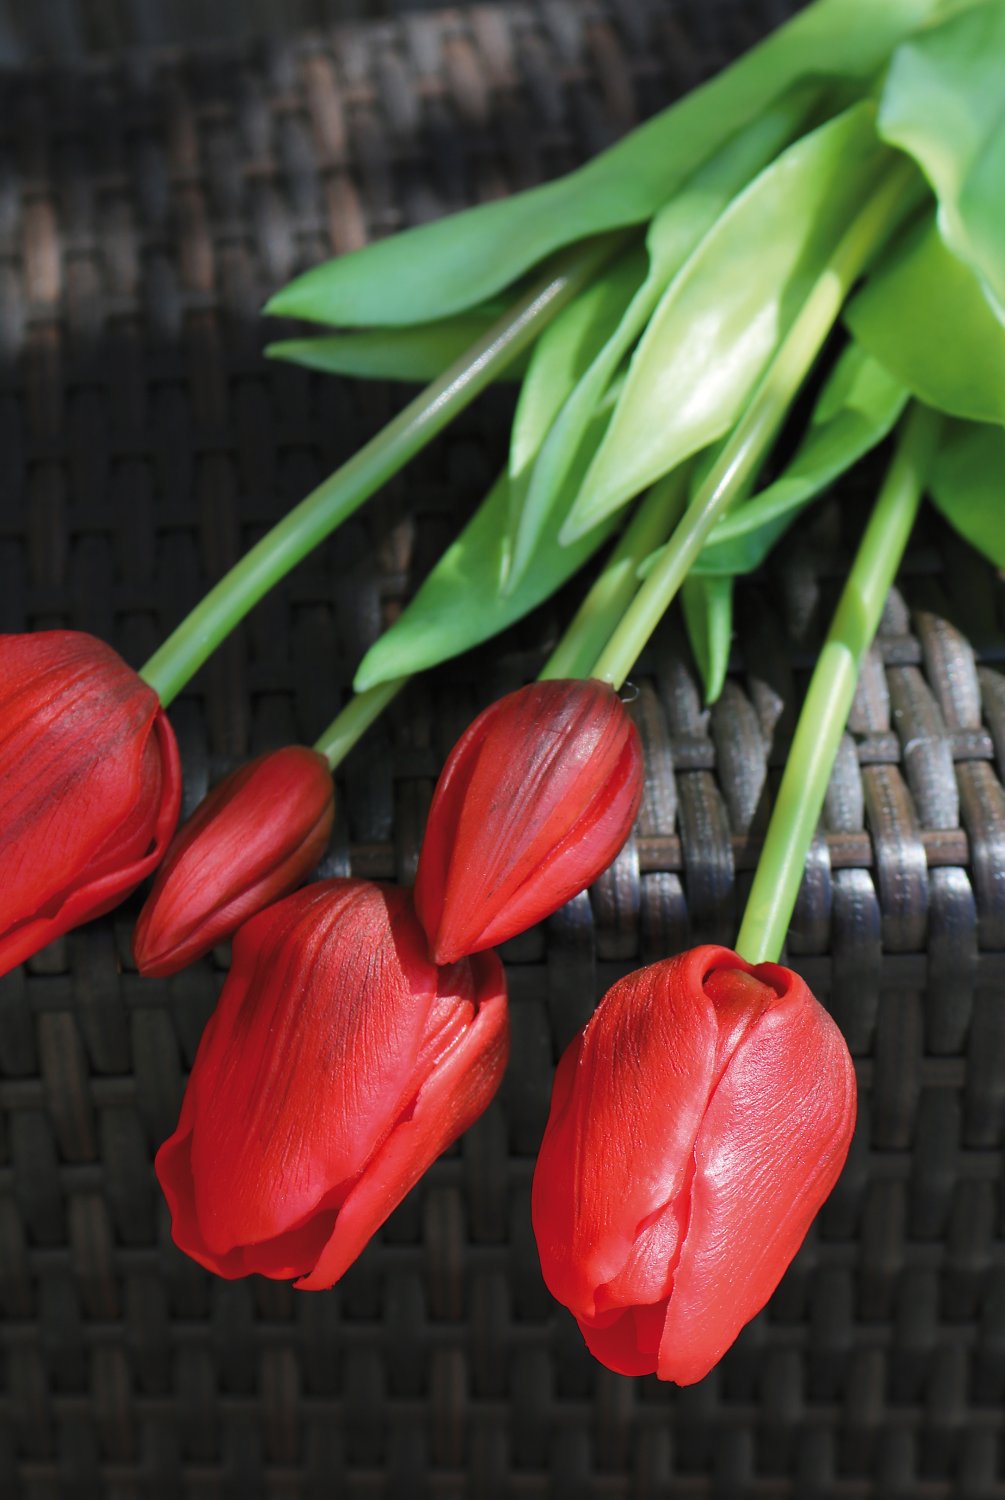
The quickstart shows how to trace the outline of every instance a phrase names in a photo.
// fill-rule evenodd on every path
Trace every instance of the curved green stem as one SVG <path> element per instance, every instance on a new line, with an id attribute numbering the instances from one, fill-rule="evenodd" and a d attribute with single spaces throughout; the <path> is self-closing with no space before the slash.
<path id="1" fill-rule="evenodd" d="M 658 481 L 648 491 L 566 630 L 539 674 L 539 680 L 585 677 L 639 588 L 638 568 L 651 553 L 665 541 L 685 509 L 688 465 L 682 465 Z"/>
<path id="2" fill-rule="evenodd" d="M 620 688 L 697 558 L 716 523 L 741 496 L 755 477 L 796 395 L 835 322 L 848 291 L 873 253 L 880 247 L 916 201 L 917 173 L 899 161 L 887 174 L 839 242 L 828 265 L 813 286 L 746 407 L 669 542 L 595 664 L 592 674 Z"/>
<path id="3" fill-rule="evenodd" d="M 557 260 L 545 277 L 534 284 L 471 348 L 435 380 L 377 435 L 311 493 L 247 553 L 204 598 L 143 667 L 140 674 L 155 690 L 166 707 L 212 652 L 264 594 L 424 446 L 496 376 L 572 298 L 626 237 L 621 232 L 581 242 Z"/>
<path id="4" fill-rule="evenodd" d="M 820 816 L 833 765 L 852 704 L 862 660 L 871 643 L 918 510 L 926 475 L 938 438 L 941 420 L 931 409 L 914 406 L 902 424 L 899 442 L 839 601 L 827 638 L 816 664 L 802 708 L 737 939 L 736 950 L 749 962 L 778 961 L 802 879 L 807 855 Z"/>
<path id="5" fill-rule="evenodd" d="M 336 768 L 385 708 L 410 679 L 406 676 L 380 683 L 367 691 L 352 696 L 345 706 L 314 743 L 314 749 L 325 756 L 332 771 Z"/>

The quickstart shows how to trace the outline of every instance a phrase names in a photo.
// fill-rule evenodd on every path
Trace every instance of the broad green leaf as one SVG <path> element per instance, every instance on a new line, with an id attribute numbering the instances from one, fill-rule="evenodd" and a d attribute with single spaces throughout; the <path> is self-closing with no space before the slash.
<path id="1" fill-rule="evenodd" d="M 814 91 L 798 88 L 725 145 L 652 220 L 647 234 L 648 272 L 619 323 L 569 395 L 540 448 L 522 495 L 512 545 L 511 581 L 515 584 L 532 554 L 540 532 L 574 458 L 587 425 L 623 361 L 640 335 L 670 280 L 737 192 L 761 169 L 794 134 L 815 96 Z"/>
<path id="2" fill-rule="evenodd" d="M 703 681 L 706 703 L 711 704 L 720 697 L 727 672 L 732 633 L 733 581 L 725 577 L 698 577 L 691 574 L 681 588 L 681 602 L 688 638 Z"/>
<path id="3" fill-rule="evenodd" d="M 533 461 L 564 400 L 620 320 L 645 275 L 645 252 L 641 245 L 634 246 L 602 270 L 595 279 L 566 306 L 540 336 L 532 350 L 519 397 L 511 434 L 509 470 L 511 481 L 518 481 Z"/>
<path id="4" fill-rule="evenodd" d="M 883 138 L 909 152 L 925 172 L 939 200 L 938 223 L 945 244 L 977 273 L 998 317 L 1005 320 L 1005 3 L 1001 0 L 987 0 L 904 43 L 895 51 L 882 95 L 878 125 Z"/>
<path id="5" fill-rule="evenodd" d="M 929 482 L 929 491 L 936 506 L 955 529 L 999 569 L 1005 569 L 1005 434 L 1001 427 L 990 424 L 949 423 L 942 437 Z"/>
<path id="6" fill-rule="evenodd" d="M 941 0 L 817 0 L 731 66 L 577 170 L 548 184 L 409 230 L 319 266 L 298 277 L 272 298 L 265 311 L 347 326 L 403 324 L 431 321 L 483 301 L 559 248 L 585 237 L 647 220 L 718 147 L 748 125 L 793 84 L 813 76 L 869 81 L 897 43 L 942 9 Z"/>
<path id="7" fill-rule="evenodd" d="M 735 422 L 774 351 L 864 199 L 888 150 L 876 141 L 874 106 L 864 101 L 797 141 L 768 166 L 732 203 L 672 281 L 637 348 L 618 406 L 562 533 L 569 541 L 621 506 L 660 475 L 725 434 Z"/>
<path id="8" fill-rule="evenodd" d="M 489 329 L 505 309 L 502 302 L 496 305 L 427 324 L 395 329 L 380 329 L 279 341 L 266 346 L 265 355 L 331 374 L 416 383 L 430 382 L 442 373 Z M 499 375 L 502 380 L 520 379 L 528 364 L 527 353 L 518 356 Z"/>
<path id="9" fill-rule="evenodd" d="M 987 422 L 1005 422 L 1005 327 L 996 317 L 976 275 L 945 246 L 930 216 L 905 237 L 873 272 L 845 310 L 845 321 L 856 339 L 919 399 L 952 415 Z"/>
<path id="10" fill-rule="evenodd" d="M 718 524 L 696 562 L 693 573 L 699 575 L 735 576 L 759 567 L 782 534 L 806 506 L 890 432 L 908 400 L 908 391 L 886 369 L 854 342 L 843 351 L 820 394 L 800 444 L 782 474 L 767 487 L 744 502 Z"/>
<path id="11" fill-rule="evenodd" d="M 494 636 L 530 612 L 566 582 L 609 537 L 614 523 L 599 527 L 571 548 L 559 545 L 556 524 L 544 532 L 533 560 L 516 590 L 505 596 L 499 587 L 506 556 L 507 523 L 509 512 L 509 478 L 504 472 L 462 532 L 431 571 L 404 611 L 366 654 L 353 683 L 357 693 L 394 678 L 430 668 Z M 584 465 L 601 435 L 610 412 L 604 411 L 597 416 L 588 439 Z M 580 482 L 583 464 L 569 474 L 570 487 Z"/>

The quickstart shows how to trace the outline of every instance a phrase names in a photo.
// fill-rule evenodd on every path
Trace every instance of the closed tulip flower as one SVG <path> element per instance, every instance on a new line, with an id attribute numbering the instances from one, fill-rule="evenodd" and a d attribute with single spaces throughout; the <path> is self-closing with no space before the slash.
<path id="1" fill-rule="evenodd" d="M 415 905 L 437 962 L 445 963 L 504 941 L 549 915 L 592 882 L 613 861 L 632 829 L 643 791 L 643 765 L 639 735 L 617 693 L 605 683 L 592 679 L 540 681 L 500 699 L 477 717 L 452 750 L 436 788 L 420 855 L 415 890 Z"/>
<path id="2" fill-rule="evenodd" d="M 434 1159 L 484 1111 L 501 1080 L 509 1047 L 504 971 L 493 953 L 439 969 L 430 960 L 407 890 L 358 880 L 331 880 L 309 886 L 253 917 L 235 936 L 231 971 L 198 1049 L 176 1131 L 157 1153 L 155 1168 L 170 1207 L 175 1241 L 188 1255 L 225 1278 L 256 1272 L 316 1291 L 335 1283 Z"/>
<path id="3" fill-rule="evenodd" d="M 614 985 L 560 1062 L 533 1185 L 533 1220 L 544 1278 L 555 1297 L 573 1313 L 590 1350 L 607 1367 L 629 1376 L 650 1373 L 685 1386 L 703 1378 L 770 1297 L 842 1169 L 854 1127 L 856 1091 L 853 1067 L 842 1035 L 797 974 L 771 963 L 752 968 L 727 949 L 707 945 L 637 972 Z"/>
<path id="4" fill-rule="evenodd" d="M 4 973 L 68 930 L 115 907 L 152 871 L 163 856 L 178 819 L 181 791 L 180 765 L 175 738 L 155 692 L 106 644 L 83 633 L 62 630 L 0 637 L 0 973 Z"/>
<path id="5" fill-rule="evenodd" d="M 134 940 L 134 954 L 141 973 L 153 976 L 176 972 L 231 935 L 243 922 L 299 885 L 315 867 L 326 848 L 334 817 L 334 787 L 326 759 L 315 750 L 291 745 L 258 758 L 234 771 L 214 788 L 175 835 L 138 920 Z"/>

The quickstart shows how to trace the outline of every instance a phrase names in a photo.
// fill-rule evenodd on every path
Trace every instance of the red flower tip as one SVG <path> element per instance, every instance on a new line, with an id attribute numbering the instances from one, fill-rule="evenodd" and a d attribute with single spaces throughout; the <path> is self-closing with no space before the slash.
<path id="1" fill-rule="evenodd" d="M 5 973 L 63 933 L 115 907 L 158 865 L 176 824 L 181 798 L 180 764 L 174 735 L 155 692 L 105 643 L 80 632 L 54 631 L 0 638 L 0 973 Z"/>
<path id="2" fill-rule="evenodd" d="M 258 914 L 236 933 L 231 970 L 198 1050 L 176 1131 L 157 1153 L 155 1169 L 170 1207 L 174 1240 L 189 1256 L 228 1279 L 255 1272 L 317 1291 L 336 1282 L 433 1160 L 483 1112 L 500 1082 L 508 1053 L 508 1020 L 503 969 L 493 953 L 441 969 L 428 960 L 425 939 L 404 889 L 350 879 L 316 883 Z"/>
<path id="3" fill-rule="evenodd" d="M 796 973 L 773 964 L 752 967 L 725 948 L 701 947 L 632 974 L 613 986 L 560 1062 L 533 1184 L 532 1215 L 544 1278 L 553 1294 L 574 1314 L 591 1352 L 609 1368 L 628 1375 L 650 1373 L 685 1386 L 704 1377 L 774 1290 L 843 1167 L 854 1128 L 856 1089 L 853 1065 L 839 1030 Z"/>
<path id="4" fill-rule="evenodd" d="M 587 886 L 612 862 L 627 838 L 638 810 L 643 788 L 643 763 L 638 733 L 616 692 L 607 684 L 592 679 L 540 681 L 502 698 L 478 716 L 452 750 L 435 790 L 417 871 L 415 904 L 437 962 L 445 963 L 500 943 L 546 917 Z"/>
<path id="5" fill-rule="evenodd" d="M 292 745 L 260 757 L 234 771 L 210 792 L 174 837 L 139 918 L 134 937 L 134 954 L 141 973 L 153 977 L 176 972 L 227 938 L 253 914 L 292 891 L 315 868 L 327 845 L 334 817 L 334 786 L 325 758 L 314 750 Z"/>

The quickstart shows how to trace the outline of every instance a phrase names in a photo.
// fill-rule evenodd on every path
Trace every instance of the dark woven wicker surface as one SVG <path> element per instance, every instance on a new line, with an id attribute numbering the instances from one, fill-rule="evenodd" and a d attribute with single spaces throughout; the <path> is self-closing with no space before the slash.
<path id="1" fill-rule="evenodd" d="M 137 901 L 42 953 L 0 986 L 0 1341 L 0 1496 L 11 1497 L 533 1496 L 913 1497 L 985 1500 L 1004 1493 L 1005 1264 L 1000 1176 L 1005 1098 L 1005 662 L 1002 595 L 988 569 L 933 520 L 912 551 L 861 688 L 794 927 L 790 954 L 845 1028 L 863 1083 L 860 1128 L 841 1184 L 772 1303 L 707 1381 L 684 1392 L 603 1372 L 541 1287 L 529 1222 L 529 1184 L 557 1052 L 616 975 L 699 938 L 730 941 L 811 658 L 861 519 L 865 479 L 782 550 L 769 576 L 741 590 L 736 665 L 721 703 L 706 713 L 674 621 L 655 641 L 638 679 L 650 783 L 637 834 L 599 887 L 507 950 L 514 1005 L 514 1061 L 500 1101 L 408 1200 L 337 1289 L 315 1297 L 261 1281 L 214 1281 L 173 1250 L 151 1156 L 174 1124 L 186 1069 L 222 979 L 224 954 L 169 981 L 139 981 L 128 954 Z M 417 16 L 257 52 L 174 53 L 7 76 L 0 87 L 0 406 L 4 503 L 0 517 L 0 623 L 8 630 L 71 624 L 111 639 L 136 665 L 245 546 L 388 415 L 400 395 L 265 366 L 257 307 L 294 269 L 368 237 L 565 169 L 751 40 L 740 6 L 542 2 Z M 247 753 L 319 732 L 345 693 L 359 655 L 487 485 L 503 454 L 510 397 L 495 392 L 262 606 L 171 710 L 184 752 L 188 803 Z M 493 646 L 414 685 L 346 764 L 328 870 L 409 879 L 438 765 L 472 711 L 535 671 L 576 590 Z"/>

